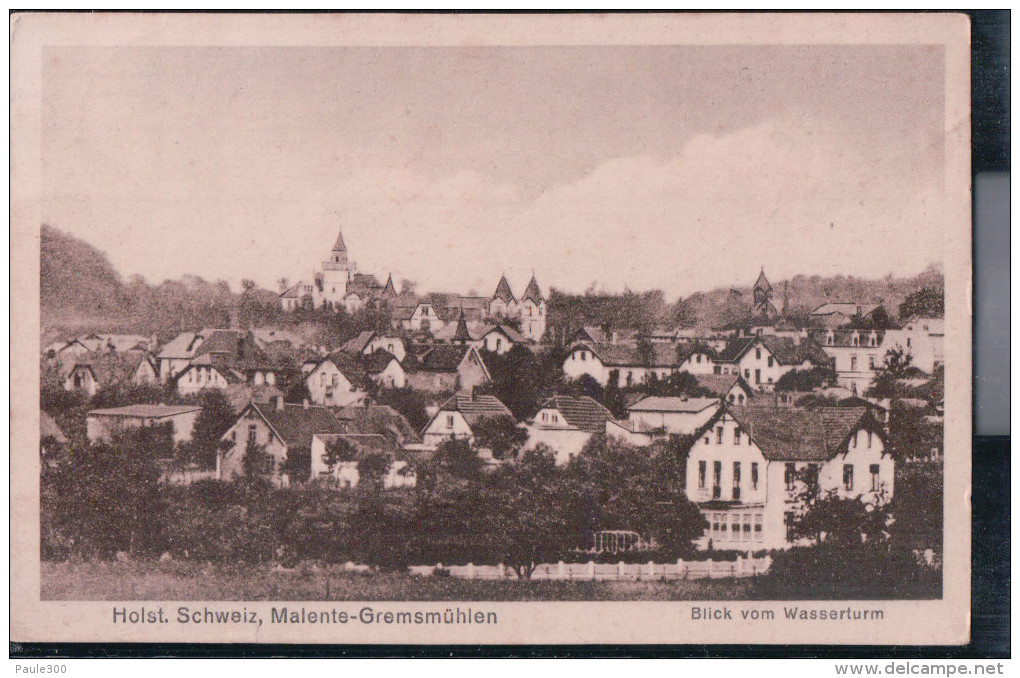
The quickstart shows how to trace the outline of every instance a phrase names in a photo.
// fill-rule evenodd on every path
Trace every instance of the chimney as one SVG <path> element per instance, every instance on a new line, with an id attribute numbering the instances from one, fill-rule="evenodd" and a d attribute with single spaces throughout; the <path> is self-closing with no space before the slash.
<path id="1" fill-rule="evenodd" d="M 309 408 L 310 404 L 309 405 L 309 400 L 305 397 L 302 402 L 303 408 L 306 412 Z M 281 399 L 282 401 L 282 396 Z"/>
<path id="2" fill-rule="evenodd" d="M 276 410 L 279 411 L 284 411 L 284 396 L 280 395 L 275 396 Z"/>

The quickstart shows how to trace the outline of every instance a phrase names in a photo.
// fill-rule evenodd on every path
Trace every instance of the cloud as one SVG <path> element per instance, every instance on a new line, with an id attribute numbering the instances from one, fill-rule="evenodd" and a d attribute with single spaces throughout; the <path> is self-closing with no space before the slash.
<path id="1" fill-rule="evenodd" d="M 802 273 L 870 275 L 919 270 L 941 255 L 940 163 L 924 154 L 865 152 L 823 126 L 823 124 L 769 122 L 729 133 L 696 135 L 678 149 L 607 159 L 576 180 L 550 187 L 535 197 L 478 170 L 431 175 L 403 166 L 363 163 L 337 177 L 312 169 L 290 184 L 300 186 L 283 199 L 279 191 L 234 190 L 227 182 L 222 195 L 211 192 L 148 209 L 158 196 L 114 194 L 104 205 L 72 196 L 49 201 L 47 218 L 53 225 L 84 224 L 86 229 L 68 228 L 106 249 L 125 275 L 140 270 L 154 280 L 189 273 L 236 282 L 248 276 L 269 287 L 282 275 L 296 281 L 318 267 L 342 226 L 352 258 L 367 272 L 417 280 L 420 289 L 490 292 L 504 271 L 519 294 L 534 270 L 543 286 L 580 291 L 594 281 L 612 290 L 662 288 L 672 297 L 720 285 L 752 283 L 762 265 L 773 279 Z"/>

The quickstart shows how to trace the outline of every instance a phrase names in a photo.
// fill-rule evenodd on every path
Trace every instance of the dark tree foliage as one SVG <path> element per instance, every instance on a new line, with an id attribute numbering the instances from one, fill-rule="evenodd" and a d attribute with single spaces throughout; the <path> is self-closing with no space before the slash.
<path id="1" fill-rule="evenodd" d="M 401 388 L 399 389 L 383 389 L 378 392 L 376 402 L 382 405 L 388 405 L 405 417 L 412 428 L 420 432 L 426 427 L 430 419 L 426 408 L 433 403 L 435 396 L 409 388 Z"/>
<path id="2" fill-rule="evenodd" d="M 217 451 L 222 437 L 236 421 L 236 414 L 226 396 L 222 391 L 215 389 L 204 389 L 197 395 L 197 403 L 202 409 L 196 419 L 193 431 L 192 440 L 195 460 L 201 468 L 215 468 Z"/>
<path id="3" fill-rule="evenodd" d="M 776 391 L 797 391 L 804 392 L 835 385 L 836 381 L 836 374 L 833 369 L 821 367 L 815 367 L 802 370 L 792 370 L 782 375 L 776 382 L 775 387 Z"/>
<path id="4" fill-rule="evenodd" d="M 941 423 L 928 420 L 924 409 L 910 406 L 899 400 L 891 400 L 889 414 L 888 437 L 886 449 L 899 463 L 912 459 L 931 457 L 933 451 L 940 456 L 943 451 L 943 427 Z"/>
<path id="5" fill-rule="evenodd" d="M 640 390 L 649 396 L 694 397 L 712 397 L 712 392 L 700 386 L 697 379 L 692 375 L 685 371 L 669 375 L 666 379 L 661 379 L 655 374 L 651 374 Z"/>
<path id="6" fill-rule="evenodd" d="M 161 544 L 165 523 L 164 508 L 158 483 L 161 473 L 158 461 L 166 446 L 165 434 L 150 427 L 117 433 L 110 443 L 90 447 L 76 446 L 70 450 L 70 463 L 43 475 L 41 485 L 41 521 L 42 557 L 48 559 L 64 559 L 69 557 L 109 559 L 121 551 L 133 555 L 152 554 Z"/>
<path id="7" fill-rule="evenodd" d="M 570 391 L 577 396 L 587 396 L 592 398 L 605 405 L 605 390 L 601 384 L 593 377 L 589 374 L 583 374 L 570 383 Z"/>
<path id="8" fill-rule="evenodd" d="M 545 384 L 539 361 L 533 353 L 522 345 L 515 345 L 506 354 L 502 355 L 487 351 L 482 351 L 482 358 L 492 377 L 492 384 L 481 391 L 490 393 L 502 401 L 511 411 L 518 420 L 526 420 L 534 416 L 538 409 L 540 396 Z"/>
<path id="9" fill-rule="evenodd" d="M 585 534 L 589 541 L 594 533 L 603 530 L 630 530 L 638 533 L 646 540 L 655 540 L 661 553 L 684 554 L 692 551 L 691 542 L 702 535 L 707 525 L 701 513 L 686 497 L 683 486 L 683 458 L 678 454 L 653 454 L 649 449 L 638 449 L 596 435 L 567 468 L 570 509 L 568 513 L 576 523 L 575 532 Z"/>
<path id="10" fill-rule="evenodd" d="M 873 384 L 866 392 L 868 396 L 878 398 L 890 398 L 899 397 L 902 390 L 899 381 L 913 375 L 916 370 L 911 366 L 912 355 L 900 347 L 895 347 L 888 350 L 883 360 L 883 364 L 876 369 Z"/>
<path id="11" fill-rule="evenodd" d="M 494 458 L 501 459 L 513 457 L 527 441 L 528 435 L 526 430 L 518 426 L 513 418 L 505 415 L 501 415 L 493 417 L 485 417 L 476 422 L 472 428 L 474 436 L 474 449 L 488 449 L 492 451 Z"/>
<path id="12" fill-rule="evenodd" d="M 941 286 L 937 288 L 925 288 L 909 294 L 900 305 L 898 311 L 900 320 L 904 320 L 912 316 L 931 317 L 936 317 L 940 318 L 944 316 L 944 290 Z"/>
<path id="13" fill-rule="evenodd" d="M 604 391 L 604 395 L 601 400 L 605 407 L 610 410 L 615 418 L 620 419 L 626 417 L 627 413 L 625 396 L 619 385 L 619 371 L 614 369 L 609 372 L 607 384 Z"/>

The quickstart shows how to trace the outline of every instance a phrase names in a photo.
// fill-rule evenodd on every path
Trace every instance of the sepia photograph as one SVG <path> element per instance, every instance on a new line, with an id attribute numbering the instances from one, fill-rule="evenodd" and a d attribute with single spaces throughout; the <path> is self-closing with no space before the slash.
<path id="1" fill-rule="evenodd" d="M 760 16 L 28 15 L 11 24 L 12 141 L 15 317 L 15 435 L 26 444 L 12 453 L 13 583 L 23 582 L 25 639 L 190 640 L 344 642 L 450 642 L 451 633 L 483 642 L 888 642 L 918 634 L 929 642 L 967 642 L 969 606 L 970 254 L 966 20 L 950 15 Z M 640 622 L 611 622 L 619 609 Z"/>

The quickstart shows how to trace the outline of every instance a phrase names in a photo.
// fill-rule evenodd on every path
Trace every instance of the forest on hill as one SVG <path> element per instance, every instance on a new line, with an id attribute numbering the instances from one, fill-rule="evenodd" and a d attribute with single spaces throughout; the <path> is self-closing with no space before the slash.
<path id="1" fill-rule="evenodd" d="M 330 344 L 354 334 L 363 325 L 384 325 L 384 319 L 321 313 L 283 314 L 275 291 L 259 288 L 253 281 L 244 280 L 241 292 L 233 292 L 226 281 L 209 281 L 190 275 L 152 285 L 136 274 L 125 281 L 103 252 L 88 243 L 49 225 L 41 226 L 41 310 L 43 341 L 89 331 L 123 332 L 147 335 L 155 333 L 162 343 L 181 331 L 212 327 L 258 327 L 267 325 L 314 326 L 315 343 Z M 656 326 L 710 329 L 742 320 L 749 315 L 755 274 L 749 276 L 748 284 L 695 293 L 685 298 L 669 302 L 661 290 L 612 292 L 589 290 L 582 294 L 570 294 L 554 288 L 549 289 L 547 341 L 559 342 L 583 324 L 623 329 L 649 329 Z M 867 279 L 850 276 L 796 276 L 788 280 L 773 280 L 774 304 L 793 318 L 801 317 L 825 302 L 882 303 L 894 320 L 907 297 L 923 290 L 935 290 L 940 299 L 944 281 L 940 266 L 933 265 L 917 276 Z"/>

